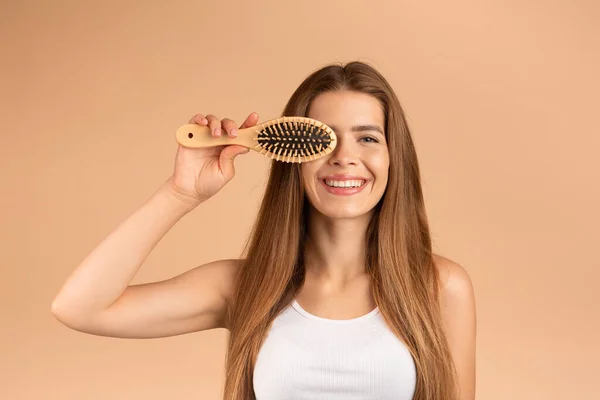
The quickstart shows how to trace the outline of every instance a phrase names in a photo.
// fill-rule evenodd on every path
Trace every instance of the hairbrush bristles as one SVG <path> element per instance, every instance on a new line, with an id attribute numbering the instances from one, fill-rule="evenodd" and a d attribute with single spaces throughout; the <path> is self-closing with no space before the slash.
<path id="1" fill-rule="evenodd" d="M 279 161 L 290 162 L 301 162 L 314 160 L 332 152 L 336 144 L 336 140 L 335 133 L 327 126 L 319 121 L 303 117 L 282 117 L 282 118 L 269 121 L 262 128 L 255 139 L 259 143 L 254 147 L 261 153 Z"/>
<path id="2" fill-rule="evenodd" d="M 267 121 L 252 127 L 239 129 L 237 137 L 230 137 L 226 134 L 214 138 L 209 127 L 196 124 L 189 124 L 181 126 L 177 131 L 176 136 L 177 140 L 182 146 L 194 148 L 236 144 L 247 147 L 277 161 L 298 163 L 316 160 L 332 152 L 337 144 L 337 139 L 333 130 L 325 124 L 317 120 L 305 117 L 283 117 Z"/>

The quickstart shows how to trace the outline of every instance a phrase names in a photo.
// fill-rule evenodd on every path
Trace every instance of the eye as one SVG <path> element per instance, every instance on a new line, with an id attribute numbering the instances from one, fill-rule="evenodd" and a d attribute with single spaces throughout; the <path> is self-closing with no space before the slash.
<path id="1" fill-rule="evenodd" d="M 360 141 L 369 139 L 368 143 L 377 143 L 380 141 L 375 138 L 376 137 L 370 136 L 364 136 L 359 139 L 362 140 Z"/>

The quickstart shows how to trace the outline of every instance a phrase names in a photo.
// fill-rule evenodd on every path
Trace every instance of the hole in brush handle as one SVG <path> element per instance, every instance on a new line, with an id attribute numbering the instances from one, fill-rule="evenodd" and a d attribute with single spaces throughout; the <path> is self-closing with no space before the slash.
<path id="1" fill-rule="evenodd" d="M 176 133 L 176 138 L 178 143 L 185 147 L 194 148 L 201 148 L 225 145 L 242 144 L 238 137 L 230 137 L 226 133 L 216 137 L 212 135 L 212 132 L 210 128 L 206 126 L 202 126 L 195 124 L 187 124 L 179 127 Z"/>

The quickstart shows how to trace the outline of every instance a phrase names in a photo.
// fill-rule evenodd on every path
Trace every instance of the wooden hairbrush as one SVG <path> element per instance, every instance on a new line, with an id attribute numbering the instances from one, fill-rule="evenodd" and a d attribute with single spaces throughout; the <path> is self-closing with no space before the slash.
<path id="1" fill-rule="evenodd" d="M 285 162 L 298 163 L 316 160 L 332 152 L 337 144 L 337 139 L 333 130 L 322 122 L 306 117 L 281 117 L 276 119 L 272 119 L 252 127 L 238 129 L 238 137 L 230 137 L 225 134 L 219 137 L 212 136 L 210 127 L 196 124 L 188 124 L 180 126 L 176 133 L 177 142 L 183 146 L 194 148 L 227 145 L 241 145 L 272 159 Z"/>

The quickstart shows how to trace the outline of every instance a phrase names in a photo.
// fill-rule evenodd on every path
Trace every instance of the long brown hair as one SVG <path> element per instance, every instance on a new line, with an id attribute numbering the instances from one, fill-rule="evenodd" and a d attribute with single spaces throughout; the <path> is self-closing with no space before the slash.
<path id="1" fill-rule="evenodd" d="M 433 261 L 431 240 L 423 199 L 417 156 L 402 107 L 390 84 L 376 69 L 367 64 L 356 61 L 344 65 L 337 63 L 326 66 L 310 74 L 293 93 L 281 116 L 307 116 L 313 99 L 324 92 L 342 90 L 358 91 L 374 96 L 384 106 L 385 130 L 390 160 L 388 184 L 371 220 L 366 233 L 367 249 L 366 268 L 372 279 L 373 297 L 391 331 L 406 344 L 414 359 L 417 371 L 417 383 L 414 400 L 458 400 L 458 388 L 455 369 L 444 333 L 439 301 L 440 295 L 439 275 Z M 230 336 L 227 357 L 224 398 L 228 400 L 242 400 L 255 399 L 253 388 L 253 370 L 259 350 L 274 318 L 290 304 L 304 282 L 304 252 L 307 239 L 307 214 L 309 209 L 304 192 L 299 165 L 273 161 L 265 193 L 256 221 L 244 250 L 245 256 L 237 277 L 235 291 L 229 305 L 227 320 Z"/>

